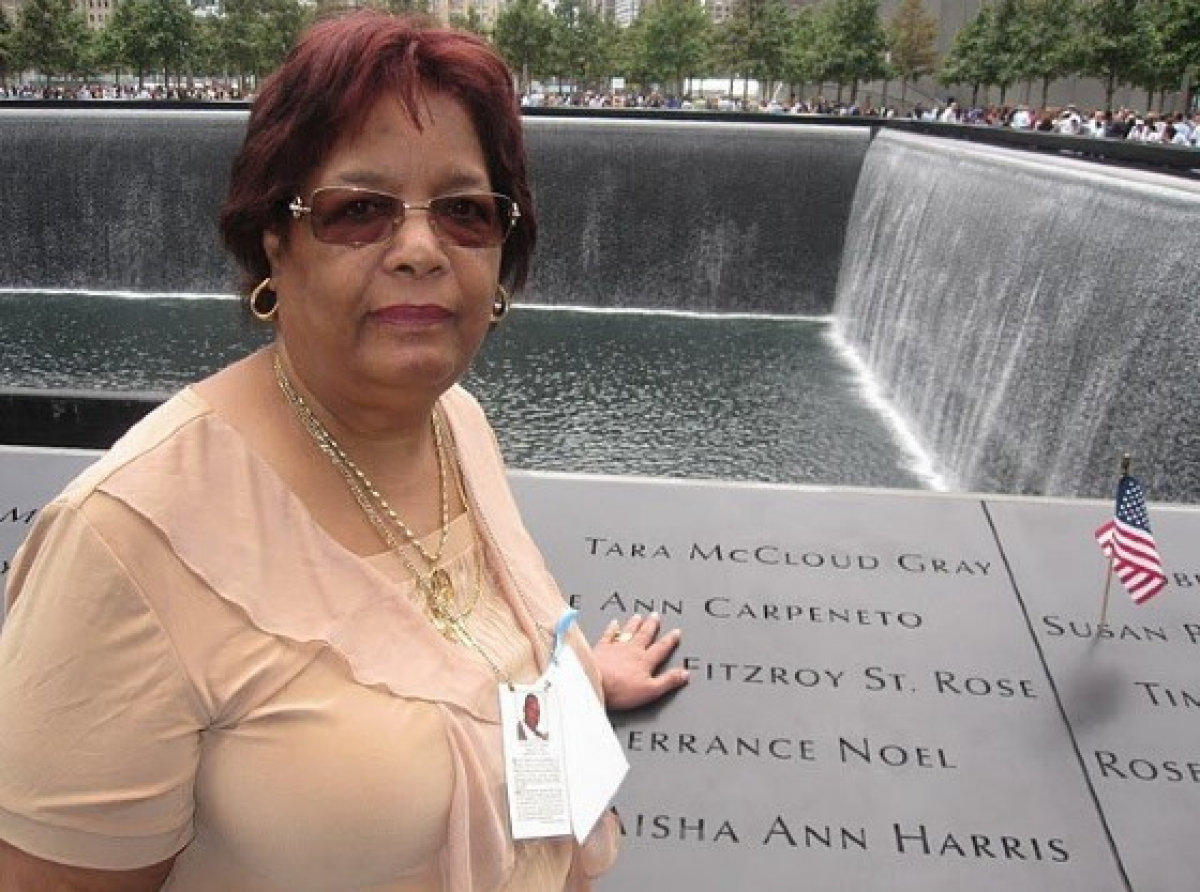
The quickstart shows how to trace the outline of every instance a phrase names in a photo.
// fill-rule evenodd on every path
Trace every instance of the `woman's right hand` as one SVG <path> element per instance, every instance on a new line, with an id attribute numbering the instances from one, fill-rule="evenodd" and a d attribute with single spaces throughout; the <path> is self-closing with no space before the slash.
<path id="1" fill-rule="evenodd" d="M 593 657 L 600 673 L 605 696 L 605 706 L 609 711 L 633 709 L 650 703 L 687 684 L 688 672 L 681 668 L 662 668 L 681 641 L 681 631 L 675 629 L 660 635 L 661 619 L 656 612 L 644 618 L 636 614 L 628 619 L 623 626 L 614 619 L 593 646 Z"/>

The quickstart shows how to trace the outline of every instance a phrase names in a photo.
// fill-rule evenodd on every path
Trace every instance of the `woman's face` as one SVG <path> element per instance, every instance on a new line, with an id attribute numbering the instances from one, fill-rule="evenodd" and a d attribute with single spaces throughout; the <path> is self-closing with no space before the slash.
<path id="1" fill-rule="evenodd" d="M 378 243 L 353 246 L 318 241 L 308 218 L 293 219 L 287 244 L 270 231 L 263 237 L 274 289 L 279 296 L 278 335 L 298 375 L 323 404 L 335 413 L 346 406 L 393 404 L 398 401 L 430 401 L 455 383 L 467 369 L 487 332 L 499 275 L 501 247 L 469 248 L 444 244 L 431 226 L 429 211 L 410 210 L 390 238 Z M 484 155 L 466 111 L 455 99 L 427 92 L 421 105 L 422 130 L 418 130 L 398 102 L 385 98 L 371 111 L 361 135 L 341 141 L 306 183 L 300 197 L 306 206 L 316 188 L 356 187 L 394 194 L 411 205 L 449 194 L 492 191 Z"/>

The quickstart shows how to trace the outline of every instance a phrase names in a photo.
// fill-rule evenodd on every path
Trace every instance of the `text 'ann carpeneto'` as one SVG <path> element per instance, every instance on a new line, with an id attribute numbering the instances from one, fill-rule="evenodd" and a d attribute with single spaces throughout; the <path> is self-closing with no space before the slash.
<path id="1" fill-rule="evenodd" d="M 916 611 L 846 606 L 830 606 L 777 602 L 758 603 L 724 595 L 715 595 L 698 602 L 690 602 L 686 598 L 644 597 L 614 591 L 602 597 L 597 609 L 604 614 L 610 612 L 622 614 L 659 612 L 663 617 L 689 615 L 689 602 L 694 610 L 712 619 L 725 620 L 776 622 L 816 625 L 853 626 L 871 628 L 897 629 L 911 631 L 922 628 L 925 623 L 923 616 Z M 588 609 L 589 599 L 579 593 L 569 595 L 570 605 L 577 610 Z"/>

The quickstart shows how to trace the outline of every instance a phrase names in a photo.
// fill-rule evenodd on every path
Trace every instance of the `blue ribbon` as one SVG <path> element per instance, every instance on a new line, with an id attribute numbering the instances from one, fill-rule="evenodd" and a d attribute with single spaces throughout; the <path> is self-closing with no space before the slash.
<path id="1" fill-rule="evenodd" d="M 556 623 L 554 630 L 554 645 L 550 660 L 556 664 L 562 648 L 565 644 L 566 635 L 576 620 L 578 615 L 578 610 L 571 608 L 567 608 Z"/>

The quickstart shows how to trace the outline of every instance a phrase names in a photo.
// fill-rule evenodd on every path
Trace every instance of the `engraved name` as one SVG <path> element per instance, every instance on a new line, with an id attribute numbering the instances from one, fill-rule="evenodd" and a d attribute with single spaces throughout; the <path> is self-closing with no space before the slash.
<path id="1" fill-rule="evenodd" d="M 1101 778 L 1126 781 L 1200 784 L 1200 762 L 1168 758 L 1164 759 L 1152 759 L 1141 757 L 1132 757 L 1110 751 L 1096 750 L 1093 755 Z"/>
<path id="2" fill-rule="evenodd" d="M 1071 852 L 1064 838 L 1034 836 L 980 828 L 970 830 L 941 828 L 924 823 L 893 822 L 886 831 L 873 831 L 865 826 L 850 826 L 777 815 L 765 823 L 745 821 L 741 829 L 730 818 L 617 811 L 621 835 L 651 840 L 707 844 L 753 845 L 795 849 L 814 849 L 855 854 L 881 849 L 903 856 L 992 863 L 1030 863 L 1064 864 L 1071 860 Z"/>
<path id="3" fill-rule="evenodd" d="M 814 739 L 783 736 L 677 732 L 630 729 L 624 732 L 622 742 L 628 752 L 656 755 L 732 759 L 768 759 L 785 762 L 817 762 L 824 755 L 830 755 L 842 764 L 876 766 L 894 769 L 957 769 L 958 765 L 946 748 L 922 744 L 885 742 L 866 737 L 838 737 L 835 742 L 823 746 Z"/>
<path id="4" fill-rule="evenodd" d="M 667 544 L 626 541 L 594 536 L 584 536 L 587 556 L 611 559 L 638 560 L 671 560 L 680 557 L 688 562 L 849 571 L 877 571 L 889 566 L 909 574 L 931 574 L 937 576 L 988 576 L 992 568 L 991 562 L 987 561 L 931 555 L 916 552 L 900 554 L 887 558 L 871 554 L 855 554 L 847 552 L 795 549 L 772 544 L 744 545 L 731 545 L 724 543 L 692 543 L 688 548 L 672 550 Z"/>
<path id="5" fill-rule="evenodd" d="M 1142 695 L 1144 700 L 1154 707 L 1170 709 L 1200 709 L 1200 691 L 1190 690 L 1180 687 L 1174 687 L 1155 681 L 1134 681 L 1134 685 Z"/>
<path id="6" fill-rule="evenodd" d="M 689 655 L 682 658 L 682 667 L 688 670 L 694 681 L 803 689 L 858 690 L 907 694 L 928 691 L 941 696 L 970 698 L 1035 699 L 1040 696 L 1032 679 L 964 673 L 943 669 L 932 670 L 930 675 L 918 684 L 907 673 L 892 671 L 880 666 L 871 666 L 856 670 L 703 660 L 698 657 Z"/>
<path id="7" fill-rule="evenodd" d="M 925 620 L 919 612 L 875 608 L 783 603 L 753 603 L 725 595 L 717 595 L 693 604 L 693 608 L 714 619 L 722 620 L 821 625 L 917 630 L 924 626 Z M 643 597 L 614 591 L 601 599 L 598 608 L 599 612 L 616 612 L 621 614 L 657 612 L 664 616 L 682 616 L 688 612 L 686 599 Z M 573 592 L 568 600 L 574 609 L 585 609 L 585 596 Z"/>

